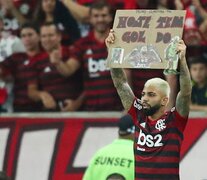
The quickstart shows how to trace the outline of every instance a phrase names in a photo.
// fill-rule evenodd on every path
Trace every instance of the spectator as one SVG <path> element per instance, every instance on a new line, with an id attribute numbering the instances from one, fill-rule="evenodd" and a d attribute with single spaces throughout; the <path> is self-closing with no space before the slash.
<path id="1" fill-rule="evenodd" d="M 78 25 L 76 21 L 65 6 L 64 7 L 63 3 L 58 0 L 40 0 L 36 11 L 34 14 L 34 18 L 36 22 L 40 26 L 45 23 L 50 22 L 57 24 L 58 28 L 61 30 L 62 34 L 62 44 L 65 45 L 70 45 L 80 37 L 80 33 L 78 27 Z"/>
<path id="2" fill-rule="evenodd" d="M 134 164 L 133 143 L 135 127 L 132 120 L 130 115 L 126 115 L 122 117 L 121 117 L 119 121 L 119 129 L 118 133 L 119 135 L 119 139 L 114 140 L 112 143 L 100 149 L 93 157 L 84 175 L 83 180 L 98 180 L 96 179 L 103 180 L 111 180 L 115 178 L 114 176 L 122 177 L 123 178 L 119 180 L 133 180 L 134 178 Z"/>
<path id="3" fill-rule="evenodd" d="M 90 7 L 96 0 L 77 0 L 76 2 L 69 0 L 62 0 L 62 1 L 67 8 L 68 8 L 70 12 L 73 16 L 79 23 L 79 27 L 81 32 L 81 36 L 84 37 L 87 35 L 90 30 L 90 25 L 89 27 L 90 21 L 89 13 Z M 124 7 L 124 0 L 106 0 L 113 8 L 113 15 L 115 11 L 117 9 L 123 9 Z M 105 0 L 101 0 L 103 1 Z"/>
<path id="4" fill-rule="evenodd" d="M 204 0 L 198 1 L 200 0 L 194 0 L 191 2 L 193 2 L 191 6 L 190 6 L 186 9 L 187 11 L 184 29 L 184 39 L 187 45 L 193 46 L 202 45 L 207 45 L 207 40 L 206 36 L 207 32 L 207 9 Z"/>
<path id="5" fill-rule="evenodd" d="M 189 59 L 190 69 L 191 76 L 193 83 L 192 93 L 191 102 L 191 107 L 190 105 L 191 110 L 200 111 L 207 111 L 207 58 L 204 57 L 206 56 L 197 56 L 199 57 L 194 57 Z"/>
<path id="6" fill-rule="evenodd" d="M 70 62 L 69 57 L 70 57 L 69 48 L 61 46 L 61 33 L 56 25 L 52 23 L 45 23 L 40 27 L 41 42 L 42 46 L 46 52 L 41 58 L 32 65 L 32 74 L 33 78 L 29 82 L 29 97 L 37 102 L 41 102 L 43 106 L 42 110 L 47 111 L 60 111 L 60 107 L 64 106 L 64 101 L 67 99 L 75 99 L 79 96 L 82 91 L 82 74 L 80 70 L 76 72 L 73 76 L 69 77 L 65 77 L 61 74 L 60 69 L 64 63 L 66 61 Z M 73 107 L 73 111 L 78 109 L 79 107 L 77 104 L 77 107 Z"/>
<path id="7" fill-rule="evenodd" d="M 107 50 L 104 41 L 109 31 L 112 22 L 111 9 L 109 5 L 103 2 L 97 2 L 91 6 L 90 11 L 90 21 L 93 27 L 93 29 L 88 36 L 77 41 L 74 45 L 72 51 L 71 59 L 67 62 L 65 66 L 60 66 L 62 67 L 61 72 L 67 76 L 71 75 L 75 72 L 81 67 L 83 68 L 84 80 L 84 89 L 85 97 L 84 110 L 89 111 L 110 111 L 121 110 L 121 104 L 119 99 L 115 88 L 111 79 L 109 70 L 106 66 Z"/>
<path id="8" fill-rule="evenodd" d="M 14 53 L 21 52 L 25 52 L 25 48 L 23 44 L 20 39 L 16 36 L 12 35 L 8 32 L 4 30 L 4 26 L 3 19 L 0 15 L 0 62 L 3 62 L 7 57 L 12 55 Z M 10 78 L 6 81 L 0 77 L 0 81 L 1 93 L 3 93 L 1 98 L 2 102 L 1 101 L 3 111 L 12 112 L 13 110 L 12 106 L 13 98 L 12 87 L 13 89 L 13 83 Z M 3 95 L 4 93 L 4 97 Z"/>
<path id="9" fill-rule="evenodd" d="M 41 53 L 39 45 L 39 32 L 37 28 L 33 24 L 27 23 L 22 26 L 20 33 L 21 39 L 25 47 L 26 51 L 27 52 L 15 53 L 10 56 L 0 64 L 3 72 L 2 75 L 6 78 L 8 74 L 11 75 L 14 81 L 14 90 L 13 88 L 14 96 L 14 102 L 13 104 L 15 113 L 16 112 L 23 112 L 21 111 L 28 112 L 37 111 L 39 106 L 39 105 L 30 100 L 28 96 L 27 95 L 27 82 L 30 77 L 30 73 L 29 64 L 41 55 Z"/>
<path id="10" fill-rule="evenodd" d="M 5 27 L 4 25 L 4 27 L 5 31 L 9 31 L 10 32 L 14 35 L 19 35 L 19 33 L 21 25 L 22 25 L 28 21 L 32 20 L 32 18 L 33 12 L 36 6 L 36 1 L 34 0 L 0 0 L 0 7 L 4 20 Z"/>

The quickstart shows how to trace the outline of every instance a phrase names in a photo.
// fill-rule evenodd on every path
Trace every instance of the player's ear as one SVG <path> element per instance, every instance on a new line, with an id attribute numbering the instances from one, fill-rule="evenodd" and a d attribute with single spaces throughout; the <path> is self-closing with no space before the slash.
<path id="1" fill-rule="evenodd" d="M 169 98 L 167 97 L 163 97 L 161 103 L 162 106 L 166 106 L 168 102 Z"/>

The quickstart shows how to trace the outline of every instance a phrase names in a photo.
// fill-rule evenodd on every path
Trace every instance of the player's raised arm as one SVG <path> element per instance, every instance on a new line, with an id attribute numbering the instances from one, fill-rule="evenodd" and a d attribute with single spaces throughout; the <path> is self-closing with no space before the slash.
<path id="1" fill-rule="evenodd" d="M 179 79 L 180 85 L 180 90 L 177 97 L 176 102 L 176 108 L 180 115 L 181 115 L 184 117 L 188 116 L 190 108 L 191 96 L 191 94 L 192 88 L 190 75 L 186 61 L 185 55 L 186 51 L 186 45 L 185 45 L 183 40 L 181 40 L 178 42 L 177 49 L 178 54 L 179 52 L 180 63 L 179 61 L 180 75 Z"/>
<path id="2" fill-rule="evenodd" d="M 134 94 L 131 89 L 127 81 L 126 75 L 125 74 L 123 70 L 124 69 L 118 68 L 111 68 L 111 76 L 114 84 L 120 97 L 120 98 L 125 109 L 126 110 L 128 111 L 132 105 L 133 101 L 135 97 Z M 107 37 L 105 41 L 107 48 L 111 47 L 110 46 L 110 44 L 114 43 L 115 39 L 114 31 L 112 30 L 111 29 L 108 37 Z"/>

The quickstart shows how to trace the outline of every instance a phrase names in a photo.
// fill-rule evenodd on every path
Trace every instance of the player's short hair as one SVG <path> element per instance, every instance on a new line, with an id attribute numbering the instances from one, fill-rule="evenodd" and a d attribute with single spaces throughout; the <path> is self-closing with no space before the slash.
<path id="1" fill-rule="evenodd" d="M 170 87 L 168 82 L 160 78 L 151 78 L 153 79 L 149 79 L 148 82 L 147 80 L 144 86 L 148 86 L 151 85 L 155 87 L 161 91 L 169 98 L 170 94 Z"/>

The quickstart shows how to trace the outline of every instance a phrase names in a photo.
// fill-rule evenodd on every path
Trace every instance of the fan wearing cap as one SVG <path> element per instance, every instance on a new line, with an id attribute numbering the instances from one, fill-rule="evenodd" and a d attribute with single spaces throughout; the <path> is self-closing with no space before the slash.
<path id="1" fill-rule="evenodd" d="M 112 176 L 113 178 L 116 174 L 116 177 L 121 177 L 121 180 L 130 180 L 134 179 L 134 162 L 133 143 L 135 128 L 132 119 L 130 115 L 126 115 L 122 117 L 119 120 L 118 124 L 119 128 L 118 132 L 119 138 L 115 140 L 110 144 L 104 147 L 97 152 L 92 159 L 84 175 L 83 180 L 106 180 L 113 179 Z"/>

